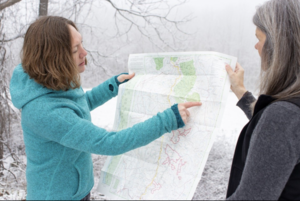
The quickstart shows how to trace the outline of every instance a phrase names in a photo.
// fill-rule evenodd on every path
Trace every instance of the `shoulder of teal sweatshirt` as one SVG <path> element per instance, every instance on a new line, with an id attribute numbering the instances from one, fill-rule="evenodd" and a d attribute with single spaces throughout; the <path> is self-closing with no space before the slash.
<path id="1" fill-rule="evenodd" d="M 81 88 L 79 89 L 64 91 L 56 91 L 45 87 L 39 84 L 32 79 L 30 79 L 29 74 L 25 73 L 21 64 L 20 64 L 14 69 L 10 84 L 10 90 L 11 98 L 13 103 L 16 108 L 21 109 L 28 103 L 40 97 L 50 95 L 53 99 L 53 96 L 64 97 L 71 99 L 75 99 L 84 95 L 90 111 L 101 105 L 110 99 L 118 94 L 118 87 L 120 83 L 116 82 L 115 76 L 108 80 L 96 87 L 95 87 L 90 91 L 88 91 L 84 94 Z"/>

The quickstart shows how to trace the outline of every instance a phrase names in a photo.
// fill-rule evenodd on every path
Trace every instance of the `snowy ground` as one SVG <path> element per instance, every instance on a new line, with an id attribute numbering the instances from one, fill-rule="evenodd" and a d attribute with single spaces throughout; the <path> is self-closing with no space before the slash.
<path id="1" fill-rule="evenodd" d="M 243 112 L 239 108 L 235 106 L 237 99 L 234 94 L 230 92 L 224 114 L 224 118 L 222 124 L 221 129 L 217 136 L 207 161 L 202 177 L 197 188 L 193 199 L 210 200 L 220 200 L 225 198 L 231 163 L 236 143 L 239 133 L 244 125 L 247 123 L 247 119 Z M 92 120 L 94 124 L 108 130 L 112 130 L 115 113 L 116 103 L 117 98 L 112 99 L 92 112 Z M 104 198 L 101 193 L 96 191 L 97 186 L 99 179 L 100 171 L 104 164 L 106 159 L 106 156 L 93 155 L 95 181 L 95 185 L 91 193 L 91 199 L 99 200 Z M 18 185 L 16 188 L 4 189 L 0 189 L 0 200 L 24 200 L 26 196 L 26 190 Z M 20 180 L 25 181 L 25 178 L 21 178 Z M 26 176 L 23 172 L 22 177 Z"/>

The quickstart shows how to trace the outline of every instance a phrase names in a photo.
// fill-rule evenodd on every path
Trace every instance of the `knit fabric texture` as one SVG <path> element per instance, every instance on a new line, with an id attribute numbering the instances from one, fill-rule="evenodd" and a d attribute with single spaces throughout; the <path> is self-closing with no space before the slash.
<path id="1" fill-rule="evenodd" d="M 179 128 L 181 128 L 185 126 L 185 125 L 182 119 L 178 109 L 178 104 L 174 104 L 171 108 L 176 116 L 178 127 Z"/>
<path id="2" fill-rule="evenodd" d="M 177 129 L 181 124 L 177 122 L 178 119 L 171 108 L 167 109 L 142 123 L 137 124 L 129 128 L 116 132 L 109 132 L 94 125 L 91 121 L 90 111 L 101 105 L 118 94 L 118 85 L 114 77 L 85 93 L 82 88 L 73 89 L 66 91 L 55 91 L 44 87 L 33 80 L 24 71 L 20 63 L 14 70 L 10 85 L 10 90 L 12 101 L 15 107 L 22 109 L 22 113 L 21 120 L 26 150 L 27 162 L 26 176 L 27 180 L 27 200 L 56 200 L 60 199 L 69 200 L 79 200 L 85 197 L 90 191 L 94 185 L 93 166 L 91 157 L 91 153 L 105 155 L 118 155 L 137 148 L 146 145 L 165 134 Z M 113 88 L 111 92 L 110 88 L 111 84 Z"/>

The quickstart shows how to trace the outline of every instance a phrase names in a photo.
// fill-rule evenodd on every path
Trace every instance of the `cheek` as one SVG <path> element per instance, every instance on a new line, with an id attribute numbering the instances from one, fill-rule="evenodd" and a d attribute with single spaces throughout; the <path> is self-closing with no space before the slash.
<path id="1" fill-rule="evenodd" d="M 77 64 L 78 58 L 77 54 L 73 54 L 73 59 Z"/>
<path id="2" fill-rule="evenodd" d="M 263 45 L 263 43 L 259 43 L 258 49 L 261 53 L 262 51 L 264 43 Z"/>

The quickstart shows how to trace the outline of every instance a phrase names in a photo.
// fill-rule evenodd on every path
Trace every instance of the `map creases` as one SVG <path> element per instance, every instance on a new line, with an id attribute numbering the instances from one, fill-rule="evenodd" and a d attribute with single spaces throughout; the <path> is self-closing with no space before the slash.
<path id="1" fill-rule="evenodd" d="M 120 86 L 119 91 L 114 126 L 114 130 L 118 131 L 127 128 L 144 121 L 172 106 L 173 104 L 191 101 L 201 101 L 204 105 L 188 109 L 191 115 L 188 123 L 182 128 L 165 134 L 161 137 L 147 145 L 118 156 L 108 157 L 102 171 L 98 187 L 98 191 L 105 194 L 108 199 L 125 199 L 130 200 L 145 199 L 180 200 L 191 199 L 199 182 L 215 137 L 220 127 L 230 87 L 229 80 L 225 69 L 225 65 L 235 66 L 237 58 L 231 56 L 214 52 L 189 52 L 179 53 L 138 54 L 130 55 L 128 62 L 129 73 L 136 72 L 135 78 Z"/>

